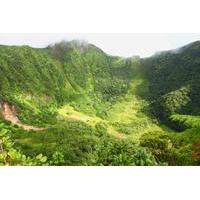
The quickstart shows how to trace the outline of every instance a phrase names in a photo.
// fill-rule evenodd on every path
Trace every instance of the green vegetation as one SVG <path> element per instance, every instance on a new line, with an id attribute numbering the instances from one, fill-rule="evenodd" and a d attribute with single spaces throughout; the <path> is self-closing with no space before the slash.
<path id="1" fill-rule="evenodd" d="M 1 122 L 0 123 L 0 165 L 20 165 L 27 166 L 48 165 L 47 158 L 47 157 L 42 155 L 41 153 L 33 157 L 27 156 L 17 149 L 16 149 L 12 139 L 11 138 L 11 133 L 15 131 L 16 130 L 14 127 L 6 125 Z"/>
<path id="2" fill-rule="evenodd" d="M 200 165 L 200 67 L 200 43 L 196 42 L 182 48 L 178 51 L 165 52 L 146 59 L 134 58 L 126 59 L 107 55 L 101 50 L 93 45 L 78 41 L 63 42 L 41 49 L 32 48 L 27 46 L 0 46 L 0 103 L 6 102 L 16 107 L 16 114 L 22 124 L 44 128 L 40 130 L 26 130 L 4 120 L 2 109 L 0 106 L 0 165 L 109 165 L 148 165 Z"/>

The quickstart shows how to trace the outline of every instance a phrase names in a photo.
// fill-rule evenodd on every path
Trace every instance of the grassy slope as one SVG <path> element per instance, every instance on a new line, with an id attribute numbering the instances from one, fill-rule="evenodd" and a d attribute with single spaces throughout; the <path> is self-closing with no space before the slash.
<path id="1" fill-rule="evenodd" d="M 130 84 L 130 88 L 127 94 L 123 97 L 115 104 L 112 107 L 108 112 L 108 116 L 107 119 L 110 125 L 111 125 L 119 132 L 123 134 L 127 137 L 137 142 L 140 136 L 147 132 L 152 131 L 161 131 L 165 130 L 170 131 L 167 127 L 158 123 L 152 116 L 150 116 L 148 111 L 149 107 L 148 101 L 143 98 L 143 97 L 148 95 L 148 82 L 146 81 L 140 68 L 140 66 L 136 66 L 134 72 L 134 76 Z"/>
<path id="2" fill-rule="evenodd" d="M 103 119 L 94 115 L 88 115 L 82 112 L 75 111 L 71 105 L 66 105 L 58 109 L 58 119 L 69 119 L 82 121 L 90 125 L 94 126 L 97 122 L 102 121 L 106 123 L 109 127 L 110 133 L 117 136 L 121 135 L 121 137 L 127 137 L 131 139 L 138 139 L 142 134 L 147 132 L 151 130 L 152 131 L 161 131 L 165 130 L 170 131 L 168 128 L 163 125 L 156 123 L 156 119 L 152 119 L 152 116 L 149 116 L 148 109 L 148 102 L 144 99 L 137 93 L 142 91 L 146 93 L 147 96 L 148 90 L 148 84 L 143 75 L 138 65 L 136 70 L 135 68 L 135 72 L 133 80 L 130 83 L 130 87 L 129 91 L 114 104 L 111 107 L 107 112 L 107 118 Z"/>

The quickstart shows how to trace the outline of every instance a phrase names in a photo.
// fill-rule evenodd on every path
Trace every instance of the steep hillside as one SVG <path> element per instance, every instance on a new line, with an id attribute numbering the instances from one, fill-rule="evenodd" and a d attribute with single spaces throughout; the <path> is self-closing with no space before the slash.
<path id="1" fill-rule="evenodd" d="M 126 77 L 126 73 L 130 75 L 131 70 L 129 66 L 127 73 L 120 69 L 127 61 L 119 58 L 109 57 L 99 49 L 92 45 L 75 41 L 67 43 L 65 42 L 43 49 L 34 49 L 26 46 L 20 47 L 16 47 L 0 46 L 0 97 L 1 101 L 7 101 L 17 105 L 19 118 L 33 124 L 32 118 L 39 118 L 41 122 L 45 118 L 45 124 L 54 113 L 54 108 L 69 103 L 73 104 L 73 106 L 86 112 L 103 114 L 103 110 L 97 110 L 100 105 L 106 101 L 114 101 L 121 94 L 126 92 L 128 80 L 124 76 Z M 113 64 L 118 63 L 118 68 Z M 29 111 L 28 115 L 25 111 Z"/>
<path id="2" fill-rule="evenodd" d="M 179 114 L 200 115 L 200 42 L 195 42 L 179 49 L 161 53 L 152 57 L 148 59 L 143 60 L 145 70 L 149 81 L 150 97 L 152 103 L 153 111 L 160 119 L 165 121 L 169 124 L 176 126 L 170 122 L 170 116 L 174 114 Z"/>

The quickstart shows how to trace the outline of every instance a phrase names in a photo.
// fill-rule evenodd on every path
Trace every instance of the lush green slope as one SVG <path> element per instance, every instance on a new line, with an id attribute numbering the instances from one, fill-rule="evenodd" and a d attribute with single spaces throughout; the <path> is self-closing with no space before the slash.
<path id="1" fill-rule="evenodd" d="M 92 45 L 82 43 L 74 41 L 69 43 L 60 43 L 45 49 L 34 49 L 26 46 L 22 47 L 14 47 L 0 46 L 0 82 L 0 97 L 2 101 L 8 101 L 17 104 L 19 108 L 31 111 L 26 117 L 22 111 L 22 119 L 25 120 L 40 115 L 39 110 L 49 110 L 49 104 L 51 108 L 59 106 L 69 102 L 78 109 L 84 110 L 86 112 L 97 112 L 101 115 L 103 111 L 98 109 L 99 105 L 108 101 L 114 101 L 117 97 L 126 92 L 128 86 L 127 84 L 126 73 L 120 68 L 127 62 L 118 58 L 110 57 L 100 50 Z M 131 69 L 127 65 L 127 74 L 130 74 Z M 118 67 L 114 64 L 118 61 Z M 122 75 L 119 71 L 123 71 Z"/>
<path id="2" fill-rule="evenodd" d="M 200 114 L 200 54 L 200 42 L 196 42 L 181 48 L 177 50 L 165 52 L 159 54 L 143 61 L 145 70 L 149 81 L 149 85 L 151 96 L 150 95 L 154 112 L 159 118 L 168 122 L 170 115 L 177 113 L 181 114 L 185 114 L 198 115 Z"/>
<path id="3" fill-rule="evenodd" d="M 28 131 L 7 122 L 1 117 L 0 126 L 0 164 L 5 165 L 198 165 L 200 161 L 199 144 L 199 86 L 200 46 L 198 42 L 185 47 L 175 52 L 165 52 L 147 59 L 132 58 L 126 59 L 107 55 L 101 50 L 93 45 L 77 41 L 63 42 L 41 49 L 32 48 L 27 46 L 0 46 L 0 101 L 15 105 L 17 109 L 17 115 L 22 123 L 30 125 L 45 127 L 40 131 Z M 166 126 L 180 130 L 186 130 L 179 134 Z"/>
<path id="4" fill-rule="evenodd" d="M 170 149 L 173 149 L 173 154 L 170 153 L 169 163 L 177 165 L 199 165 L 200 161 L 200 147 L 199 149 L 200 133 L 199 127 L 200 122 L 199 118 L 200 112 L 200 81 L 200 42 L 198 41 L 178 49 L 160 53 L 147 59 L 142 59 L 142 66 L 145 76 L 149 83 L 149 92 L 148 99 L 150 104 L 151 112 L 157 119 L 163 122 L 175 130 L 182 131 L 181 133 L 167 134 L 163 137 L 170 139 Z M 145 141 L 152 149 L 162 141 L 159 136 L 156 140 L 156 134 L 154 133 L 146 137 Z M 160 155 L 164 152 L 162 148 Z M 163 160 L 167 160 L 166 155 Z M 163 149 L 163 144 L 160 144 Z M 150 151 L 153 152 L 153 149 Z M 155 144 L 157 140 L 157 144 Z"/>

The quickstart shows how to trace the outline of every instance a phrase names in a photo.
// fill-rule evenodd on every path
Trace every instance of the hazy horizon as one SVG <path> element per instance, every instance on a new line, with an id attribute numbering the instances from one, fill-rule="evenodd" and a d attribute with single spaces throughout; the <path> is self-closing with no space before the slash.
<path id="1" fill-rule="evenodd" d="M 128 57 L 134 56 L 147 57 L 152 55 L 156 53 L 156 52 L 174 49 L 181 47 L 190 43 L 196 41 L 200 40 L 200 34 L 196 33 L 111 33 L 92 33 L 88 34 L 84 33 L 83 34 L 71 33 L 64 33 L 60 34 L 56 33 L 28 33 L 24 34 L 18 33 L 9 33 L 7 34 L 0 34 L 0 44 L 5 45 L 28 45 L 32 47 L 42 48 L 47 46 L 51 44 L 59 42 L 63 40 L 67 41 L 76 40 L 83 40 L 95 45 L 100 48 L 108 54 L 115 56 Z"/>

